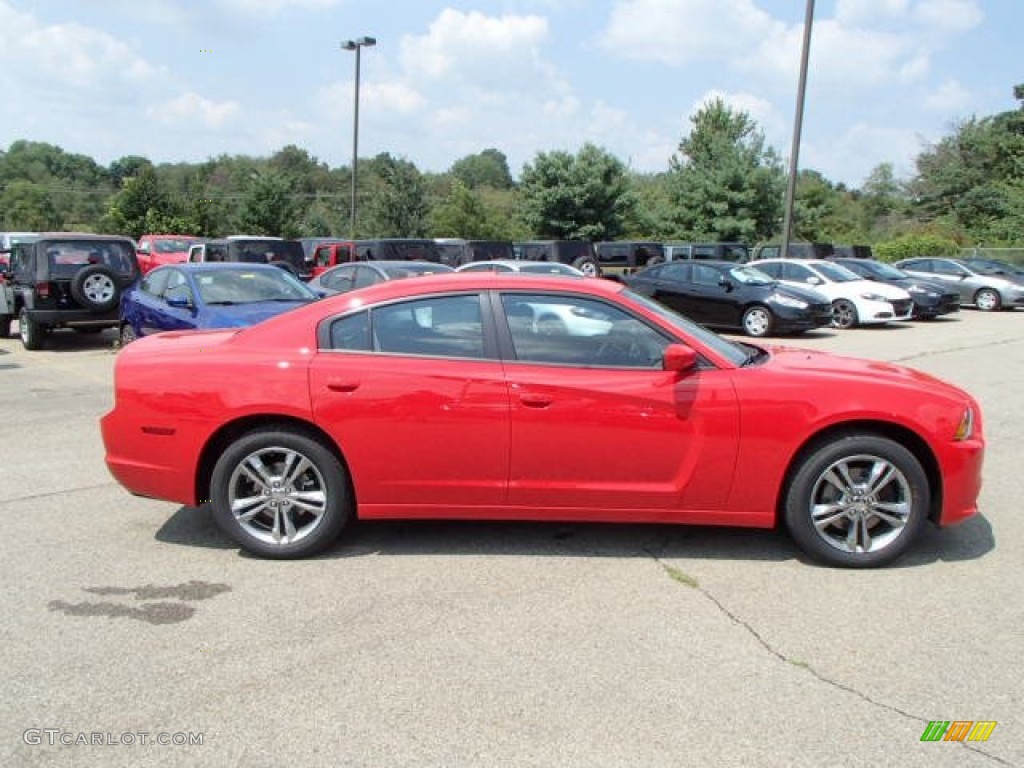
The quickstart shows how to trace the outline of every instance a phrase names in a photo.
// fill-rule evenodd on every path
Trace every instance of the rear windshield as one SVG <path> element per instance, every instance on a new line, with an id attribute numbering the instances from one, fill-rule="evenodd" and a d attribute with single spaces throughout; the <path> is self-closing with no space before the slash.
<path id="1" fill-rule="evenodd" d="M 285 261 L 297 267 L 304 265 L 305 257 L 301 243 L 297 241 L 255 240 L 235 240 L 230 243 L 229 247 L 235 251 L 237 261 L 252 263 L 268 263 L 276 261 Z"/>
<path id="2" fill-rule="evenodd" d="M 118 241 L 102 241 L 85 240 L 47 243 L 45 247 L 51 275 L 55 278 L 72 277 L 86 265 L 104 265 L 119 275 L 132 275 L 135 271 L 134 250 L 131 245 Z"/>

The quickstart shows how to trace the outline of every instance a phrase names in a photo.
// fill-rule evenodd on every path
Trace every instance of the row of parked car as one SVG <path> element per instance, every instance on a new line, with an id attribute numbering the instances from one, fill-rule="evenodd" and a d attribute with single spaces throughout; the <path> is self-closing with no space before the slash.
<path id="1" fill-rule="evenodd" d="M 392 279 L 448 271 L 515 271 L 588 277 L 598 273 L 587 268 L 587 249 L 575 258 L 566 241 L 536 241 L 515 246 L 494 241 L 447 241 L 391 239 L 356 241 L 313 239 L 307 242 L 241 235 L 212 240 L 173 235 L 147 235 L 137 243 L 125 237 L 63 233 L 25 236 L 11 246 L 0 289 L 0 333 L 7 336 L 16 317 L 25 348 L 40 349 L 49 331 L 64 327 L 86 334 L 117 326 L 122 342 L 163 330 L 250 325 L 299 304 Z M 640 269 L 606 275 L 709 327 L 741 331 L 753 337 L 804 331 L 825 326 L 840 328 L 942 316 L 969 304 L 985 311 L 1024 306 L 1024 268 L 983 259 L 917 258 L 893 265 L 851 256 L 828 259 L 766 258 L 751 260 L 705 258 L 726 251 L 740 256 L 739 244 L 706 244 L 714 251 L 666 254 L 664 250 Z M 632 249 L 635 258 L 637 243 L 613 244 Z M 439 255 L 440 244 L 450 248 L 446 258 Z"/>

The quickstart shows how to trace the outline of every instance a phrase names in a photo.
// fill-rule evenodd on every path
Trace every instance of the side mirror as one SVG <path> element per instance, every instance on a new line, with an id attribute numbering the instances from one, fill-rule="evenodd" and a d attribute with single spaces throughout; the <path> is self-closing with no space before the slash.
<path id="1" fill-rule="evenodd" d="M 815 276 L 811 276 L 813 277 L 809 277 L 805 280 L 808 284 L 815 285 L 819 285 L 822 283 L 821 279 Z"/>
<path id="2" fill-rule="evenodd" d="M 718 281 L 718 285 L 728 290 L 732 290 L 734 286 L 732 281 L 727 277 L 723 276 Z"/>
<path id="3" fill-rule="evenodd" d="M 172 298 L 166 298 L 165 300 L 168 306 L 178 308 L 192 308 L 192 301 L 186 297 L 174 297 Z"/>
<path id="4" fill-rule="evenodd" d="M 667 371 L 685 372 L 694 368 L 697 360 L 697 354 L 693 349 L 683 344 L 674 343 L 667 346 L 664 351 L 662 368 Z"/>

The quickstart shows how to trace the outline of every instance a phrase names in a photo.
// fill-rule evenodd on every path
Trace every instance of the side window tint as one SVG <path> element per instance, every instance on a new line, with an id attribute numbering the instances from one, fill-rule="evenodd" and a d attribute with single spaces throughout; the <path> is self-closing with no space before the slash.
<path id="1" fill-rule="evenodd" d="M 176 270 L 172 270 L 168 276 L 166 288 L 163 293 L 164 299 L 169 300 L 184 299 L 190 301 L 194 301 L 192 292 L 184 275 L 180 272 Z"/>
<path id="2" fill-rule="evenodd" d="M 372 311 L 372 327 L 377 349 L 381 352 L 463 358 L 482 358 L 484 354 L 484 339 L 479 297 L 474 295 L 434 297 L 379 307 Z"/>
<path id="3" fill-rule="evenodd" d="M 659 279 L 674 280 L 685 282 L 689 280 L 691 264 L 677 263 L 672 262 L 663 266 L 657 276 Z"/>
<path id="4" fill-rule="evenodd" d="M 331 326 L 331 347 L 335 349 L 353 351 L 371 351 L 373 347 L 370 332 L 369 314 L 366 310 L 334 321 Z"/>
<path id="5" fill-rule="evenodd" d="M 143 292 L 156 296 L 161 295 L 164 291 L 171 273 L 170 270 L 155 270 L 145 277 L 142 282 L 140 287 Z"/>
<path id="6" fill-rule="evenodd" d="M 607 367 L 660 368 L 668 341 L 660 333 L 620 309 L 596 300 L 582 297 L 550 296 L 542 294 L 504 294 L 502 302 L 516 357 L 519 361 L 577 367 Z"/>
<path id="7" fill-rule="evenodd" d="M 701 285 L 710 286 L 717 286 L 719 282 L 720 273 L 715 269 L 702 265 L 694 265 L 694 282 Z"/>
<path id="8" fill-rule="evenodd" d="M 356 289 L 369 286 L 381 281 L 380 277 L 372 268 L 361 266 L 355 269 L 355 275 L 353 285 Z"/>
<path id="9" fill-rule="evenodd" d="M 353 269 L 334 269 L 321 279 L 321 284 L 328 289 L 340 292 L 344 292 L 352 289 L 354 274 Z"/>

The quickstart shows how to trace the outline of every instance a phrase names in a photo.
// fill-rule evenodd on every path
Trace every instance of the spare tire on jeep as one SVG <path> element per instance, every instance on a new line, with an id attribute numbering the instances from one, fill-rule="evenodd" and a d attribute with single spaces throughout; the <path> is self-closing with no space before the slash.
<path id="1" fill-rule="evenodd" d="M 82 269 L 75 274 L 70 284 L 70 291 L 72 296 L 83 308 L 95 312 L 105 312 L 115 308 L 118 304 L 120 292 L 114 272 L 107 265 L 93 264 Z"/>

